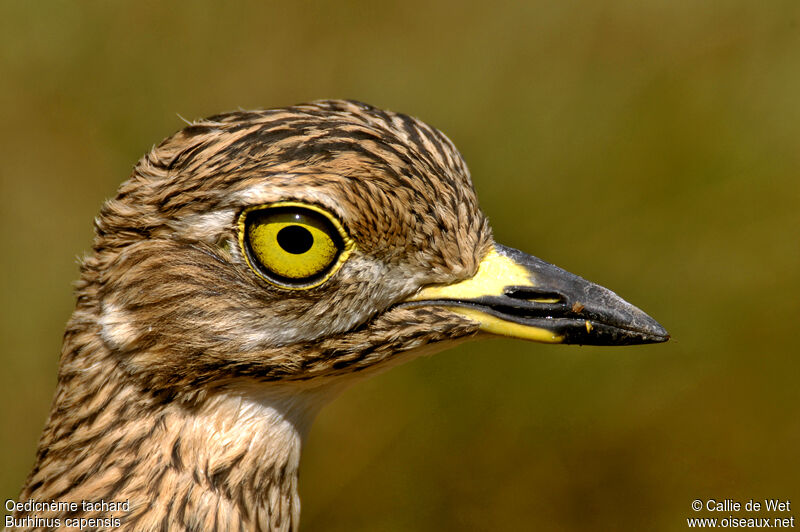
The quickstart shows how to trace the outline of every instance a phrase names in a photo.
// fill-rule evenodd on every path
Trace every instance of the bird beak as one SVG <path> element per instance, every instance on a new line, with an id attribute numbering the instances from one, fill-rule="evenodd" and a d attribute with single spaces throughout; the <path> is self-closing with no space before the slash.
<path id="1" fill-rule="evenodd" d="M 505 246 L 496 245 L 482 260 L 474 277 L 449 285 L 432 285 L 424 288 L 405 301 L 404 305 L 445 306 L 480 323 L 481 330 L 492 334 L 549 343 L 596 345 L 626 345 L 665 342 L 670 338 L 668 332 L 652 318 L 611 291 L 535 257 Z"/>

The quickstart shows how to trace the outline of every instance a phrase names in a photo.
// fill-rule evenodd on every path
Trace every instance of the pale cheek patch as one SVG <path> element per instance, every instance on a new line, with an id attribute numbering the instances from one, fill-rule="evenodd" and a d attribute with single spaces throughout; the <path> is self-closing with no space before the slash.
<path id="1" fill-rule="evenodd" d="M 112 303 L 104 303 L 102 307 L 102 312 L 98 320 L 101 328 L 101 335 L 104 341 L 111 347 L 117 349 L 126 349 L 132 347 L 135 343 L 139 336 L 137 329 L 134 326 L 132 320 L 128 314 Z"/>
<path id="2" fill-rule="evenodd" d="M 241 333 L 239 339 L 242 343 L 242 348 L 246 351 L 253 351 L 264 348 L 278 341 L 280 335 L 273 334 L 270 330 L 264 329 L 260 330 L 256 328 L 251 329 Z M 287 327 L 281 332 L 285 333 L 290 333 L 294 331 Z"/>

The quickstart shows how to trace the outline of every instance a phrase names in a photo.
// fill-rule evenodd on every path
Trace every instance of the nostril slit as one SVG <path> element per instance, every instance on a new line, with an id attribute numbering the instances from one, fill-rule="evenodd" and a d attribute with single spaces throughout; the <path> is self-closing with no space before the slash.
<path id="1" fill-rule="evenodd" d="M 563 302 L 563 297 L 557 293 L 549 291 L 544 291 L 526 287 L 507 287 L 504 292 L 506 296 L 514 299 L 546 304 L 553 304 Z"/>

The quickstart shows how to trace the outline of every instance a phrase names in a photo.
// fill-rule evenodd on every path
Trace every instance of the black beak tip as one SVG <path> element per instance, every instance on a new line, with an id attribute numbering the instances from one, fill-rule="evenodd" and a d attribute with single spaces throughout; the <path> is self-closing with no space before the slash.
<path id="1" fill-rule="evenodd" d="M 667 342 L 670 338 L 669 333 L 657 323 L 649 327 L 621 327 L 607 323 L 588 321 L 585 332 L 576 328 L 566 334 L 566 343 L 589 345 L 612 346 L 650 344 Z"/>
<path id="2" fill-rule="evenodd" d="M 661 343 L 670 340 L 671 336 L 665 328 L 656 322 L 655 325 L 655 330 L 651 334 L 654 338 L 654 343 Z"/>
<path id="3" fill-rule="evenodd" d="M 662 343 L 670 340 L 670 335 L 666 329 L 649 315 L 637 307 L 627 302 L 611 291 L 593 284 L 589 292 L 593 297 L 588 298 L 588 302 L 579 314 L 587 314 L 590 321 L 586 328 L 592 329 L 588 335 L 602 345 L 634 345 L 641 344 Z"/>
<path id="4" fill-rule="evenodd" d="M 660 332 L 653 332 L 645 333 L 642 337 L 642 344 L 651 343 L 662 343 L 666 342 L 670 340 L 671 336 L 664 328 L 659 326 Z"/>
<path id="5" fill-rule="evenodd" d="M 611 334 L 611 338 L 614 338 L 617 345 L 631 345 L 660 343 L 667 342 L 671 337 L 667 330 L 657 322 L 642 312 L 646 320 L 641 321 L 637 320 L 632 324 L 619 328 L 613 325 L 599 328 L 598 335 L 602 337 L 604 334 Z M 609 332 L 608 329 L 616 329 Z"/>
<path id="6" fill-rule="evenodd" d="M 640 336 L 644 343 L 660 343 L 668 341 L 670 338 L 668 331 L 660 324 L 646 313 L 635 307 L 633 307 L 634 312 L 632 318 L 628 325 L 634 335 Z"/>

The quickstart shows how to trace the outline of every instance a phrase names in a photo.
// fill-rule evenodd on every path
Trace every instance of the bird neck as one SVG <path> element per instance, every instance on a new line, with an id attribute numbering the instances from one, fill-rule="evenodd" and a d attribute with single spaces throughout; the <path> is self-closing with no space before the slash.
<path id="1" fill-rule="evenodd" d="M 274 531 L 296 530 L 300 513 L 298 478 L 302 445 L 316 412 L 325 401 L 317 393 L 255 386 L 220 393 L 208 399 L 197 410 L 185 412 L 166 423 L 168 437 L 164 441 L 169 452 L 169 465 L 183 473 L 176 475 L 193 490 L 204 490 L 205 509 L 198 508 L 197 514 L 230 515 L 231 521 L 220 529 L 237 528 L 241 525 Z M 176 495 L 184 491 L 185 487 L 175 488 Z M 219 511 L 220 506 L 226 506 L 224 513 Z"/>
<path id="2" fill-rule="evenodd" d="M 298 473 L 302 442 L 318 409 L 327 401 L 330 390 L 306 390 L 284 385 L 252 383 L 224 388 L 189 406 L 162 396 L 144 393 L 140 386 L 121 377 L 109 358 L 83 352 L 83 357 L 62 359 L 62 373 L 48 424 L 40 440 L 37 462 L 19 499 L 75 501 L 130 501 L 130 510 L 115 513 L 125 529 L 176 529 L 211 530 L 244 529 L 278 531 L 297 531 L 299 519 Z M 109 512 L 79 511 L 80 517 L 109 517 Z"/>

